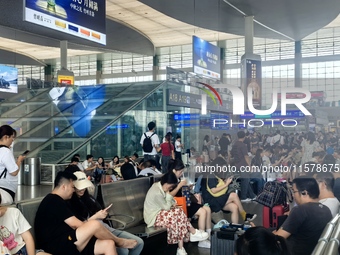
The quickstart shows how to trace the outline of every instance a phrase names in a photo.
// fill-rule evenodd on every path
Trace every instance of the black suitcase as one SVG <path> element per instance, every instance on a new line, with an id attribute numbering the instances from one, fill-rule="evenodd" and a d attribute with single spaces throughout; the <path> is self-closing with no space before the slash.
<path id="1" fill-rule="evenodd" d="M 234 249 L 235 243 L 237 239 L 237 234 L 233 231 L 222 231 L 218 229 L 216 229 L 211 231 L 211 242 L 210 255 L 233 255 L 234 253 Z"/>

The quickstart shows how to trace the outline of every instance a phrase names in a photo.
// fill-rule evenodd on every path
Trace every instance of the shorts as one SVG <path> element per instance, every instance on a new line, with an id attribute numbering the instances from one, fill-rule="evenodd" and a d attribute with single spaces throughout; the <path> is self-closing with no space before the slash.
<path id="1" fill-rule="evenodd" d="M 47 250 L 45 247 L 45 251 L 54 255 L 74 255 L 81 254 L 78 250 L 76 245 L 74 244 L 77 240 L 76 236 L 76 232 L 77 231 L 73 230 L 62 236 L 61 236 L 57 238 L 53 241 L 49 242 L 49 246 Z"/>
<path id="2" fill-rule="evenodd" d="M 83 255 L 93 255 L 94 253 L 94 247 L 97 240 L 97 238 L 96 237 L 92 237 L 89 241 L 85 248 L 83 250 L 80 254 Z"/>
<path id="3" fill-rule="evenodd" d="M 189 206 L 187 206 L 188 216 L 188 218 L 192 218 L 202 206 L 202 205 L 195 203 L 191 203 L 191 205 Z"/>

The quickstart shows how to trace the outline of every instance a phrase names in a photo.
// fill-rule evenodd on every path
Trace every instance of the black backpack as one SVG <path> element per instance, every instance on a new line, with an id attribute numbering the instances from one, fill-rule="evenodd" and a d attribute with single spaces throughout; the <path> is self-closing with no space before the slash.
<path id="1" fill-rule="evenodd" d="M 143 141 L 143 151 L 146 152 L 152 152 L 153 148 L 153 146 L 151 138 L 154 134 L 154 132 L 151 136 L 147 136 L 145 132 L 144 134 L 145 138 Z"/>

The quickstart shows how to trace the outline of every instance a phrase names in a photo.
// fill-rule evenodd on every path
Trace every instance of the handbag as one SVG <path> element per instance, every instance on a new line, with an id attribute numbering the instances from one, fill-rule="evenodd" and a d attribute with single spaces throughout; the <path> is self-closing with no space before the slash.
<path id="1" fill-rule="evenodd" d="M 207 191 L 214 197 L 218 197 L 222 195 L 226 194 L 227 190 L 228 190 L 228 186 L 216 193 L 213 193 L 210 188 L 208 184 L 208 177 L 206 183 Z M 226 184 L 225 183 L 222 179 L 215 175 L 216 179 L 217 177 L 218 183 L 216 187 L 217 187 L 217 188 L 222 186 Z"/>
<path id="2" fill-rule="evenodd" d="M 290 201 L 292 197 L 288 195 L 290 191 L 287 187 L 287 186 L 285 182 L 271 181 L 265 184 L 262 192 L 257 196 L 256 201 L 261 204 L 268 207 L 272 208 L 276 205 L 285 205 L 287 202 L 287 196 L 289 200 Z"/>

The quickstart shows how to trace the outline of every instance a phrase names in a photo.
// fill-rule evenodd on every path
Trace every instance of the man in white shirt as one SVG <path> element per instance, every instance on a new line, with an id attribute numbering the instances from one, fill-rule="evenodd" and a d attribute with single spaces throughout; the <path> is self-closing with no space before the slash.
<path id="1" fill-rule="evenodd" d="M 184 146 L 181 142 L 181 136 L 178 134 L 177 133 L 175 144 L 175 158 L 178 159 L 182 160 L 182 155 L 181 157 L 182 151 L 182 150 L 184 147 Z"/>
<path id="2" fill-rule="evenodd" d="M 87 176 L 91 176 L 91 177 L 93 176 L 93 172 L 96 168 L 96 166 L 93 161 L 93 155 L 87 155 L 86 160 L 82 163 L 83 169 L 84 167 L 84 171 Z"/>
<path id="3" fill-rule="evenodd" d="M 284 143 L 284 137 L 280 135 L 280 130 L 277 130 L 276 133 L 277 134 L 273 136 L 271 141 L 270 144 L 272 146 L 277 144 L 279 145 L 283 145 Z"/>
<path id="4" fill-rule="evenodd" d="M 154 133 L 155 131 L 156 126 L 155 122 L 151 122 L 149 123 L 148 124 L 148 129 L 149 131 L 142 134 L 140 141 L 140 143 L 143 149 L 144 161 L 151 159 L 155 160 L 157 164 L 157 168 L 160 168 L 159 162 L 159 158 L 157 154 L 157 148 L 159 147 L 160 143 L 158 135 Z M 144 141 L 146 138 L 150 138 L 151 139 L 152 147 L 151 151 L 144 151 L 146 150 L 143 145 L 144 145 Z"/>
<path id="5" fill-rule="evenodd" d="M 340 204 L 338 199 L 334 196 L 333 190 L 334 182 L 334 177 L 332 173 L 328 172 L 320 172 L 322 173 L 317 173 L 315 177 L 319 186 L 320 193 L 319 196 L 319 202 L 327 206 L 330 210 L 332 214 L 332 217 L 336 217 L 334 216 L 339 212 L 339 208 Z"/>

